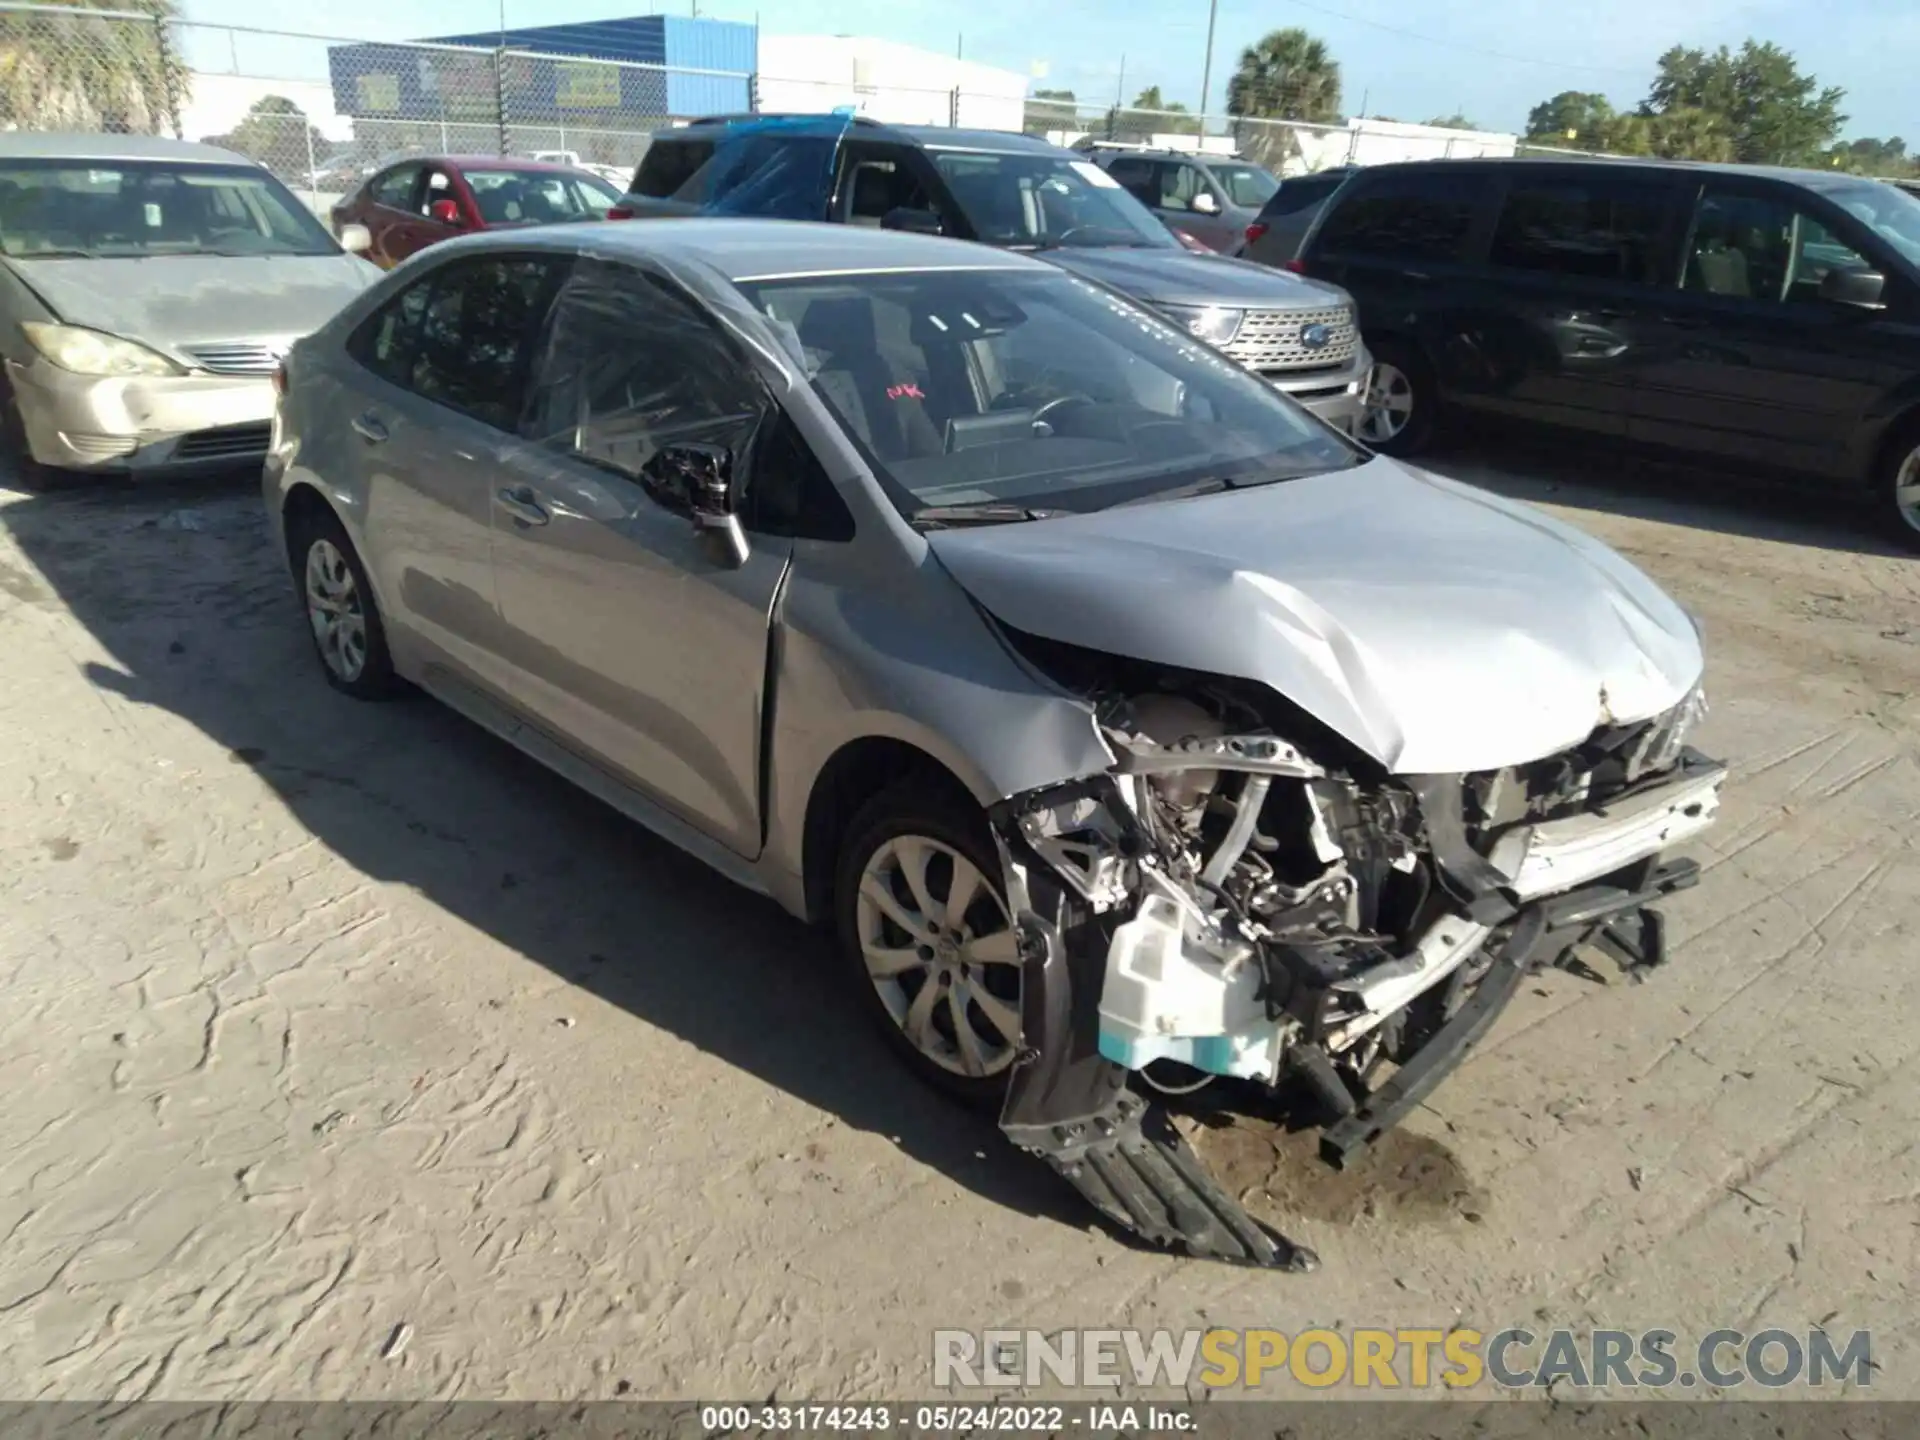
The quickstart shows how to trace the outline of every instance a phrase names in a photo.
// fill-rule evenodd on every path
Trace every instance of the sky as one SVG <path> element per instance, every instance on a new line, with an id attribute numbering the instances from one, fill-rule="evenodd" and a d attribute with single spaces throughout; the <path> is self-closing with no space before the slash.
<path id="1" fill-rule="evenodd" d="M 1486 130 L 1521 130 L 1530 107 L 1563 90 L 1598 91 L 1624 109 L 1643 99 L 1659 54 L 1674 44 L 1736 47 L 1750 35 L 1795 53 L 1803 70 L 1847 90 L 1845 137 L 1902 135 L 1920 149 L 1920 119 L 1911 100 L 1913 63 L 1920 55 L 1920 7 L 1908 0 L 1699 0 L 1585 0 L 1418 0 L 1219 0 L 1209 109 L 1219 110 L 1240 50 L 1269 30 L 1298 25 L 1325 41 L 1342 68 L 1344 110 L 1418 121 L 1459 112 Z M 760 23 L 769 33 L 869 35 L 937 50 L 1044 77 L 1036 86 L 1072 89 L 1081 100 L 1106 102 L 1156 84 L 1165 98 L 1198 108 L 1206 46 L 1209 0 L 628 0 L 504 0 L 508 27 L 608 18 L 657 11 Z M 498 0 L 332 0 L 323 8 L 264 7 L 255 0 L 184 0 L 186 19 L 211 24 L 266 26 L 352 38 L 401 39 L 489 28 L 499 23 Z M 189 45 L 194 64 L 247 71 L 287 64 L 288 46 L 201 29 Z"/>

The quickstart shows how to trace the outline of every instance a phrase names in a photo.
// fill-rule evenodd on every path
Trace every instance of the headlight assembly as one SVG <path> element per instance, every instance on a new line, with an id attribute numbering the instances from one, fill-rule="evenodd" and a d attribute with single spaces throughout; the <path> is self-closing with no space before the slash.
<path id="1" fill-rule="evenodd" d="M 52 364 L 73 373 L 90 376 L 179 375 L 182 368 L 158 352 L 130 340 L 83 327 L 43 322 L 22 322 L 22 332 L 38 352 Z"/>
<path id="2" fill-rule="evenodd" d="M 1167 305 L 1159 307 L 1162 314 L 1185 329 L 1196 338 L 1216 347 L 1223 347 L 1231 343 L 1237 335 L 1243 321 L 1245 312 L 1239 309 L 1220 307 L 1196 307 Z"/>

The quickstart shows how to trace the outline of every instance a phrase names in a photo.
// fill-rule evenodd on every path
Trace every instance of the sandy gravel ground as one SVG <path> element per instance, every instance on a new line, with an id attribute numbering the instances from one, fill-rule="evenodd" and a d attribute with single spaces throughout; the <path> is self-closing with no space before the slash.
<path id="1" fill-rule="evenodd" d="M 1920 561 L 1891 554 L 1812 500 L 1727 494 L 1696 478 L 1620 469 L 1519 482 L 1545 462 L 1462 453 L 1437 468 L 1553 505 L 1627 551 L 1704 618 L 1714 707 L 1702 740 L 1736 767 L 1703 885 L 1671 907 L 1677 961 L 1650 985 L 1604 988 L 1558 974 L 1530 983 L 1486 1050 L 1357 1175 L 1315 1169 L 1300 1143 L 1248 1127 L 1205 1137 L 1215 1162 L 1326 1263 L 1308 1280 L 1177 1261 L 1122 1246 L 993 1129 L 903 1082 L 824 976 L 813 938 L 430 702 L 358 707 L 322 686 L 248 480 L 6 499 L 0 525 L 0 1397 L 908 1397 L 928 1392 L 933 1327 L 1538 1324 L 1874 1330 L 1878 1395 L 1920 1396 L 1920 959 L 1919 799 Z"/>

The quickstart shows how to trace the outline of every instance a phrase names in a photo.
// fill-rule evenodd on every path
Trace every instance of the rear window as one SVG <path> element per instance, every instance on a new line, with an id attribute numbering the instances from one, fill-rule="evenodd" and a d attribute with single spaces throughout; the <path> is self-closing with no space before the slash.
<path id="1" fill-rule="evenodd" d="M 1517 183 L 1509 189 L 1493 238 L 1488 260 L 1495 266 L 1581 277 L 1653 284 L 1661 282 L 1659 245 L 1666 218 L 1669 188 L 1646 178 L 1624 173 L 1596 173 L 1582 176 L 1549 176 Z"/>
<path id="2" fill-rule="evenodd" d="M 634 177 L 633 192 L 644 197 L 662 199 L 674 197 L 706 163 L 714 151 L 714 142 L 705 140 L 688 141 L 657 139 L 650 144 Z"/>
<path id="3" fill-rule="evenodd" d="M 1445 171 L 1437 173 L 1410 172 L 1374 176 L 1369 182 L 1346 192 L 1323 222 L 1314 249 L 1351 255 L 1437 260 L 1457 259 L 1471 228 L 1477 207 L 1489 184 L 1488 175 Z"/>
<path id="4" fill-rule="evenodd" d="M 1344 174 L 1336 176 L 1308 176 L 1284 180 L 1261 211 L 1262 218 L 1276 218 L 1300 213 L 1325 202 L 1339 187 L 1346 178 Z"/>

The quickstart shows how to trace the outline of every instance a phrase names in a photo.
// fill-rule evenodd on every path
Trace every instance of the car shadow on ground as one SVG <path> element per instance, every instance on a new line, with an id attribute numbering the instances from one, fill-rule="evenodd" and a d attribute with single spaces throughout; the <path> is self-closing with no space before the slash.
<path id="1" fill-rule="evenodd" d="M 20 499 L 0 507 L 0 520 L 41 577 L 0 574 L 14 598 L 70 612 L 111 658 L 84 666 L 91 684 L 184 718 L 264 780 L 306 831 L 370 880 L 412 887 L 446 912 L 573 985 L 859 1129 L 892 1138 L 906 1154 L 995 1202 L 1084 1230 L 1093 1217 L 1047 1169 L 1008 1147 L 989 1116 L 969 1112 L 910 1080 L 859 1010 L 826 939 L 557 778 L 517 751 L 424 696 L 374 706 L 349 700 L 323 684 L 284 562 L 273 554 L 253 482 L 218 478 L 140 487 L 94 487 Z"/>
<path id="2" fill-rule="evenodd" d="M 1898 557 L 1914 553 L 1879 531 L 1865 489 L 1847 489 L 1834 482 L 1792 482 L 1682 464 L 1615 445 L 1581 443 L 1579 447 L 1528 437 L 1493 436 L 1466 428 L 1415 461 L 1423 468 L 1513 498 L 1745 537 L 1863 554 Z"/>

